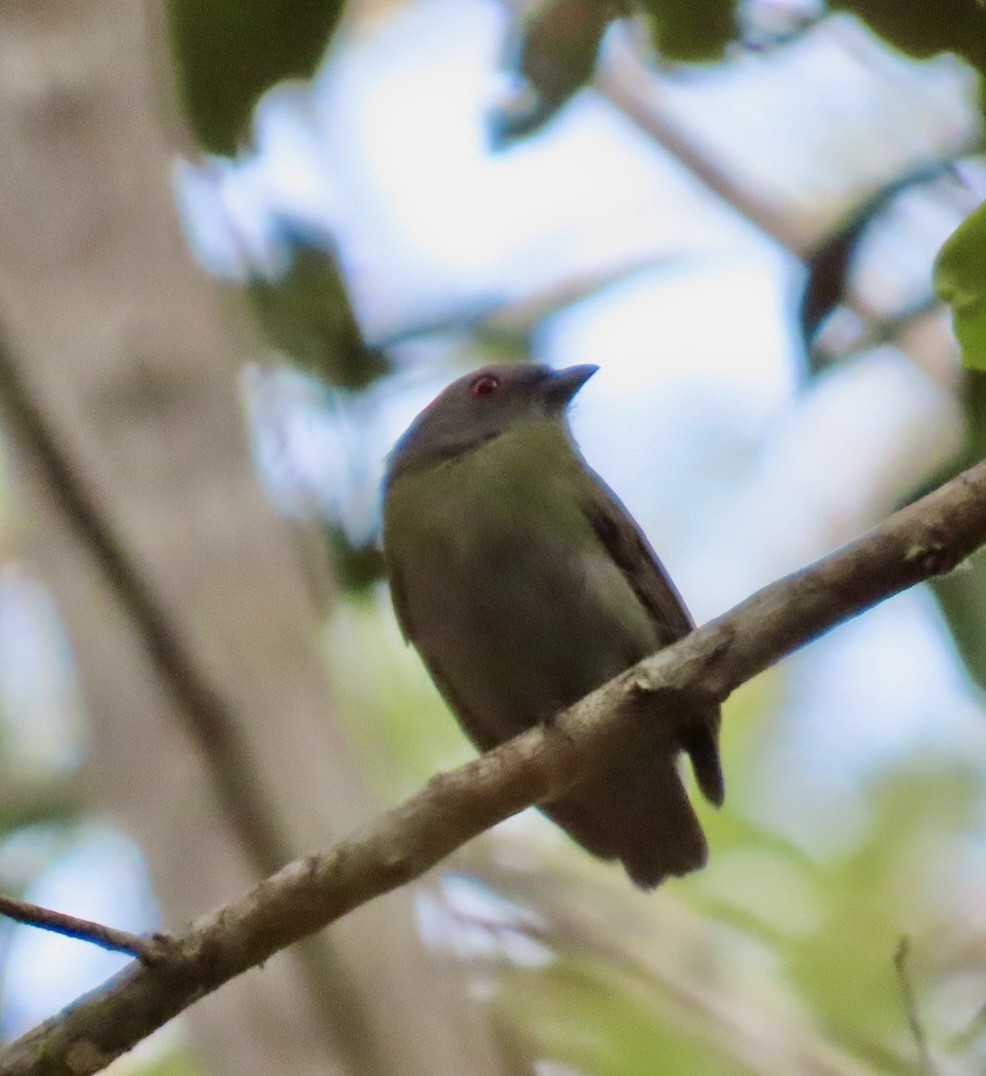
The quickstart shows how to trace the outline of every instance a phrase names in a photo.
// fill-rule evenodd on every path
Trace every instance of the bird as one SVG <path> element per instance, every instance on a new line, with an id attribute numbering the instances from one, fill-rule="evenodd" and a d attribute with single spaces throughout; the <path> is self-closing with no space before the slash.
<path id="1" fill-rule="evenodd" d="M 585 461 L 571 433 L 567 414 L 574 397 L 599 367 L 586 364 L 557 369 L 536 362 L 489 365 L 453 381 L 412 421 L 387 458 L 383 486 L 383 549 L 394 608 L 402 633 L 415 648 L 467 737 L 483 752 L 536 725 L 549 725 L 557 714 L 643 658 L 685 636 L 695 625 L 681 598 L 643 532 L 621 501 Z M 538 808 L 594 857 L 620 862 L 635 885 L 650 891 L 669 876 L 681 876 L 706 865 L 708 844 L 678 770 L 678 756 L 687 753 L 700 791 L 717 807 L 724 801 L 724 782 L 718 747 L 720 708 L 712 703 L 695 713 L 673 744 L 664 743 L 611 764 Z"/>

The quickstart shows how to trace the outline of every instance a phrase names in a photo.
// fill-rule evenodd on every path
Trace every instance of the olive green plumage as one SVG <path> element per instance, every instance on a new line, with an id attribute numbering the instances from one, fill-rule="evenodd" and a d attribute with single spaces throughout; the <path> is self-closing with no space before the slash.
<path id="1" fill-rule="evenodd" d="M 693 625 L 684 605 L 642 532 L 619 500 L 585 462 L 572 440 L 566 418 L 567 405 L 596 368 L 588 365 L 557 371 L 539 365 L 491 366 L 455 381 L 415 420 L 389 457 L 384 500 L 384 546 L 395 608 L 405 637 L 416 646 L 441 692 L 475 745 L 485 750 L 554 715 L 640 659 L 686 634 Z M 650 889 L 670 874 L 684 874 L 705 864 L 707 846 L 676 769 L 673 753 L 656 751 L 631 757 L 541 808 L 591 854 L 621 861 L 635 883 Z M 678 746 L 689 753 L 701 789 L 711 801 L 722 803 L 723 783 L 717 748 L 719 709 L 702 714 Z"/>

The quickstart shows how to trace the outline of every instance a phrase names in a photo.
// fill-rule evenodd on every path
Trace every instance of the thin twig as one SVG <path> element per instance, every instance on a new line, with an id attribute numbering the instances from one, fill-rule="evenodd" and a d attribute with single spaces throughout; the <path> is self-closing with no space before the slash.
<path id="1" fill-rule="evenodd" d="M 900 939 L 894 955 L 894 965 L 899 983 L 908 1024 L 917 1050 L 921 1076 L 935 1076 L 936 1071 L 932 1061 L 925 1032 L 918 1012 L 916 996 L 911 979 L 908 964 L 910 952 L 910 938 L 904 934 Z"/>
<path id="2" fill-rule="evenodd" d="M 160 960 L 164 951 L 165 935 L 145 937 L 15 899 L 0 894 L 0 914 L 15 921 L 90 943 L 104 949 L 119 952 L 136 957 L 150 965 Z"/>

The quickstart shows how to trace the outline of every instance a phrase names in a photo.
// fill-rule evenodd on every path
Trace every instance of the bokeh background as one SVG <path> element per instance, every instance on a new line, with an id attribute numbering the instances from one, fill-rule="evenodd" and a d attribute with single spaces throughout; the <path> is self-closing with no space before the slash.
<path id="1" fill-rule="evenodd" d="M 379 482 L 386 451 L 413 416 L 446 382 L 489 360 L 600 364 L 572 416 L 582 450 L 640 519 L 700 623 L 763 585 L 842 544 L 980 454 L 984 375 L 964 370 L 931 274 L 940 245 L 986 195 L 978 69 L 986 18 L 975 2 L 921 6 L 773 0 L 611 6 L 595 0 L 348 0 L 344 7 L 274 1 L 151 4 L 121 21 L 115 0 L 93 0 L 85 16 L 60 3 L 51 21 L 0 11 L 0 92 L 35 120 L 0 126 L 0 238 L 23 259 L 0 256 L 0 323 L 12 353 L 0 365 L 8 432 L 0 536 L 0 891 L 136 931 L 180 925 L 291 855 L 321 846 L 471 753 L 393 620 L 378 547 Z M 113 1068 L 113 1072 L 246 1073 L 829 1074 L 986 1073 L 986 568 L 975 561 L 941 584 L 901 595 L 747 684 L 725 707 L 726 807 L 702 813 L 713 853 L 707 870 L 645 896 L 528 811 L 472 844 L 411 889 L 194 1009 Z M 102 980 L 123 961 L 74 941 L 0 922 L 0 1038 L 13 1038 Z M 74 465 L 68 484 L 52 479 L 45 437 Z M 106 125 L 98 140 L 72 140 L 79 116 Z M 93 109 L 66 56 L 97 77 Z M 96 521 L 71 509 L 74 486 Z"/>

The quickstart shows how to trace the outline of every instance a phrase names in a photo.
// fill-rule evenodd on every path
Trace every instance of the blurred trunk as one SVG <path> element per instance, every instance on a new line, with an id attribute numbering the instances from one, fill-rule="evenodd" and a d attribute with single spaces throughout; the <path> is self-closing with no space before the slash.
<path id="1" fill-rule="evenodd" d="M 146 851 L 168 927 L 174 927 L 231 896 L 286 857 L 321 847 L 374 810 L 332 711 L 316 637 L 317 621 L 291 537 L 263 499 L 252 472 L 237 391 L 238 365 L 213 290 L 191 266 L 176 223 L 167 182 L 169 153 L 150 76 L 152 65 L 142 7 L 129 0 L 57 0 L 41 5 L 0 0 L 0 390 L 37 558 L 55 593 L 74 646 L 93 729 L 89 777 L 93 804 L 119 816 Z M 500 1071 L 491 1034 L 454 973 L 418 943 L 408 893 L 372 905 L 305 949 L 296 948 L 196 1006 L 190 1016 L 211 1073 L 307 1073 L 485 1074 Z"/>

